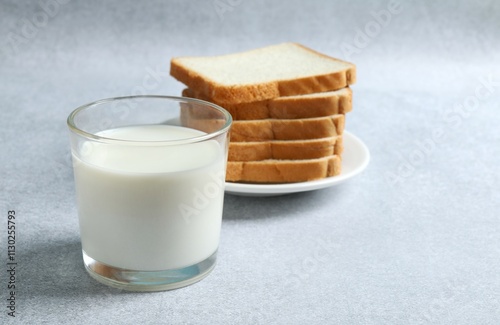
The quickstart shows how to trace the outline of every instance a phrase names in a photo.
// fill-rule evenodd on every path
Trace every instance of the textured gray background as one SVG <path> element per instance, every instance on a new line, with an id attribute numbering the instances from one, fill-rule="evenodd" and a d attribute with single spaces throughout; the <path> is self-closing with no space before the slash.
<path id="1" fill-rule="evenodd" d="M 0 1 L 0 201 L 0 270 L 6 269 L 6 211 L 13 209 L 17 212 L 18 299 L 16 320 L 6 316 L 6 271 L 0 271 L 0 323 L 25 324 L 499 324 L 500 316 L 500 110 L 500 4 L 494 1 L 435 1 L 405 2 L 386 26 L 379 26 L 371 13 L 387 9 L 389 1 L 252 1 L 248 0 L 186 1 L 71 1 L 54 7 L 54 0 L 31 1 Z M 372 152 L 372 161 L 365 173 L 338 187 L 312 192 L 272 198 L 226 197 L 219 262 L 214 272 L 200 283 L 176 291 L 156 293 L 126 293 L 104 287 L 87 276 L 82 265 L 68 140 L 65 119 L 76 106 L 102 98 L 142 92 L 143 78 L 153 76 L 156 83 L 147 89 L 147 93 L 179 95 L 183 86 L 167 75 L 171 56 L 222 54 L 283 42 L 296 41 L 330 55 L 352 60 L 358 66 L 358 82 L 354 87 L 354 107 L 347 120 L 347 129 L 363 139 Z M 372 37 L 360 39 L 360 31 L 370 29 Z M 218 12 L 214 4 L 226 4 L 226 12 Z M 48 15 L 41 6 L 51 2 Z M 441 132 L 442 137 L 432 141 L 432 134 Z M 346 53 L 348 44 L 355 48 L 355 53 Z"/>

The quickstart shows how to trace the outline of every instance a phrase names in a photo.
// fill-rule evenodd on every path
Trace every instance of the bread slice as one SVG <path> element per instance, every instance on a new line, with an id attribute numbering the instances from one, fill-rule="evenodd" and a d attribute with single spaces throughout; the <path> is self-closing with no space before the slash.
<path id="1" fill-rule="evenodd" d="M 343 142 L 341 136 L 335 136 L 326 138 L 306 140 L 274 140 L 262 142 L 230 142 L 228 158 L 229 161 L 258 161 L 270 159 L 292 160 L 293 159 L 312 159 L 335 155 L 341 155 L 343 151 Z"/>
<path id="2" fill-rule="evenodd" d="M 341 158 L 337 155 L 333 155 L 327 157 L 304 160 L 269 160 L 245 162 L 237 162 L 229 161 L 227 164 L 226 181 L 233 182 L 262 183 L 284 183 L 303 182 L 321 179 L 327 177 L 339 175 L 341 172 Z"/>
<path id="3" fill-rule="evenodd" d="M 200 92 L 219 103 L 237 103 L 258 101 L 280 97 L 314 93 L 335 90 L 343 88 L 354 83 L 356 78 L 355 66 L 351 63 L 336 59 L 317 52 L 299 44 L 293 43 L 285 43 L 234 54 L 208 57 L 178 57 L 171 60 L 170 72 L 172 76 L 192 89 Z"/>
<path id="4" fill-rule="evenodd" d="M 230 131 L 231 141 L 236 142 L 256 142 L 274 140 L 297 140 L 316 139 L 342 135 L 344 128 L 344 115 L 338 114 L 325 117 L 302 119 L 273 119 L 242 121 L 234 121 Z"/>
<path id="5" fill-rule="evenodd" d="M 333 91 L 293 96 L 279 97 L 272 99 L 247 103 L 231 104 L 219 103 L 201 93 L 188 88 L 183 90 L 182 96 L 187 97 L 195 98 L 211 102 L 225 108 L 232 116 L 234 120 L 253 120 L 273 118 L 280 119 L 292 119 L 318 117 L 339 114 L 344 114 L 352 110 L 352 92 L 350 88 L 346 87 L 339 90 Z"/>

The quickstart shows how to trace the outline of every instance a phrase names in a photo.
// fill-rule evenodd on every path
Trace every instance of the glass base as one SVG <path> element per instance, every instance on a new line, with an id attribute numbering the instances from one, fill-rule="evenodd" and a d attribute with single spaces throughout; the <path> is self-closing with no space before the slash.
<path id="1" fill-rule="evenodd" d="M 116 288 L 131 291 L 158 291 L 171 290 L 187 286 L 197 282 L 208 276 L 215 266 L 217 251 L 206 259 L 196 264 L 184 268 L 160 271 L 141 271 L 124 269 L 111 266 L 98 262 L 90 257 L 82 250 L 85 267 L 90 276 L 104 284 Z"/>

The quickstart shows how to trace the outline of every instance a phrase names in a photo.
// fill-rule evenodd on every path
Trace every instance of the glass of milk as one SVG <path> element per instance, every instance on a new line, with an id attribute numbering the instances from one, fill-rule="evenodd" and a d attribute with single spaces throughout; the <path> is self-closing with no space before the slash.
<path id="1" fill-rule="evenodd" d="M 174 289 L 195 283 L 208 275 L 215 265 L 222 219 L 225 177 L 230 128 L 232 121 L 230 114 L 222 108 L 211 103 L 189 98 L 160 96 L 133 96 L 101 100 L 78 108 L 70 114 L 67 121 L 70 132 L 83 258 L 86 269 L 91 276 L 102 283 L 127 290 L 142 291 L 154 291 Z"/>

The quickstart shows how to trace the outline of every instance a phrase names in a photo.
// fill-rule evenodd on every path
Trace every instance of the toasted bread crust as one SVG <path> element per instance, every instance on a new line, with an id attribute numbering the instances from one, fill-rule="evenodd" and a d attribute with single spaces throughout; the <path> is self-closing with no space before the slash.
<path id="1" fill-rule="evenodd" d="M 327 138 L 307 140 L 292 141 L 288 140 L 275 140 L 263 142 L 230 142 L 229 147 L 228 161 L 258 161 L 271 159 L 290 160 L 311 159 L 320 158 L 333 155 L 341 155 L 343 151 L 343 142 L 341 136 Z"/>
<path id="2" fill-rule="evenodd" d="M 341 161 L 340 157 L 336 155 L 316 159 L 300 160 L 271 160 L 244 162 L 235 162 L 229 161 L 227 165 L 226 177 L 226 181 L 233 182 L 260 183 L 287 183 L 311 181 L 338 175 L 341 173 Z"/>
<path id="3" fill-rule="evenodd" d="M 195 98 L 211 102 L 224 108 L 231 114 L 234 120 L 254 120 L 274 118 L 277 119 L 292 119 L 309 118 L 327 116 L 337 114 L 346 114 L 352 110 L 352 92 L 350 88 L 347 88 L 342 91 L 327 92 L 322 96 L 309 97 L 307 96 L 292 96 L 280 97 L 273 99 L 247 103 L 234 104 L 220 103 L 198 92 L 191 89 L 184 89 L 182 93 L 183 97 L 188 97 Z"/>
<path id="4" fill-rule="evenodd" d="M 243 121 L 234 121 L 232 125 L 230 133 L 232 142 L 253 142 L 275 140 L 297 140 L 316 139 L 342 135 L 344 128 L 344 115 L 339 114 L 325 117 L 302 119 L 274 119 Z"/>

